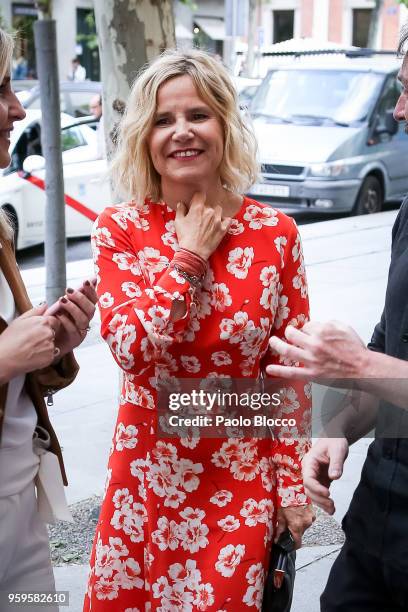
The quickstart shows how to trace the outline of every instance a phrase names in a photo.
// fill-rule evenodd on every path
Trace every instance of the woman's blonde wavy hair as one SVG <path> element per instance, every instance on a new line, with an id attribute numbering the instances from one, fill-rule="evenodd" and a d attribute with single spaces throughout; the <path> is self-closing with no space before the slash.
<path id="1" fill-rule="evenodd" d="M 3 81 L 3 80 L 10 70 L 12 57 L 14 46 L 14 38 L 8 33 L 0 28 L 0 85 Z M 0 209 L 0 234 L 3 238 L 12 239 L 13 235 L 13 231 L 6 213 L 1 207 Z"/>
<path id="2" fill-rule="evenodd" d="M 111 166 L 111 173 L 115 189 L 121 197 L 129 198 L 141 205 L 147 197 L 156 202 L 161 199 L 161 179 L 154 167 L 149 153 L 148 138 L 154 123 L 157 106 L 157 96 L 160 86 L 171 78 L 187 75 L 191 77 L 201 99 L 212 108 L 220 121 L 224 132 L 224 152 L 220 170 L 221 183 L 229 190 L 236 193 L 243 193 L 256 181 L 259 170 L 257 160 L 257 146 L 255 136 L 242 119 L 236 90 L 227 70 L 221 62 L 208 53 L 198 50 L 179 51 L 169 50 L 163 53 L 140 73 L 132 86 L 125 113 L 118 128 L 117 148 Z"/>

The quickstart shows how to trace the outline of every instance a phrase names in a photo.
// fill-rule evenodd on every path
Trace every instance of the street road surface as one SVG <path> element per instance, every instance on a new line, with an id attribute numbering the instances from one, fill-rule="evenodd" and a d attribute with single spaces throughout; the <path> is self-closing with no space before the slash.
<path id="1" fill-rule="evenodd" d="M 21 269 L 26 269 L 42 267 L 44 264 L 44 245 L 42 244 L 21 250 L 17 254 L 17 260 Z M 78 239 L 71 239 L 68 241 L 67 252 L 67 262 L 78 261 L 91 258 L 92 256 L 90 242 L 90 238 L 82 238 Z"/>

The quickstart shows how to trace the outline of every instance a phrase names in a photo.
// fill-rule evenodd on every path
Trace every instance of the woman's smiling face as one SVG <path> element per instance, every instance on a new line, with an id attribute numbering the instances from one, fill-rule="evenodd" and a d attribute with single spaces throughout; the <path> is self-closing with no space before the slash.
<path id="1" fill-rule="evenodd" d="M 10 132 L 12 131 L 14 122 L 23 119 L 26 114 L 19 101 L 11 88 L 10 74 L 7 72 L 0 86 L 0 168 L 5 168 L 9 165 L 10 161 L 9 146 L 10 148 Z"/>
<path id="2" fill-rule="evenodd" d="M 195 184 L 200 185 L 203 181 L 218 180 L 220 175 L 219 170 L 223 157 L 224 149 L 224 136 L 221 122 L 215 113 L 199 96 L 196 88 L 191 77 L 186 74 L 169 80 L 160 86 L 157 97 L 157 106 L 153 127 L 148 139 L 148 146 L 153 166 L 161 177 L 162 182 L 171 183 Z"/>

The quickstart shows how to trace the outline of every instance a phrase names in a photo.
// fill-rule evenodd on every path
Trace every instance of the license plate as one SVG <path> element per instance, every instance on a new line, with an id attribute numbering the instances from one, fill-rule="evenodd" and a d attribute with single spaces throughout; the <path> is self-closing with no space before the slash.
<path id="1" fill-rule="evenodd" d="M 290 189 L 289 186 L 279 185 L 274 185 L 259 183 L 254 185 L 250 189 L 250 193 L 256 195 L 260 195 L 280 197 L 289 197 L 290 193 Z"/>

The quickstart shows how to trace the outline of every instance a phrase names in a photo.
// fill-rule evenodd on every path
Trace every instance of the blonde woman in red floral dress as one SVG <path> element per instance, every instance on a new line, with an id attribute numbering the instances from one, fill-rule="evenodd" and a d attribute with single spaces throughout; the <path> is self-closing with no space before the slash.
<path id="1" fill-rule="evenodd" d="M 130 197 L 130 202 L 105 209 L 92 232 L 103 336 L 123 373 L 119 412 L 110 455 L 107 483 L 91 559 L 91 570 L 84 610 L 130 612 L 216 611 L 229 612 L 261 609 L 263 586 L 272 540 L 288 525 L 299 547 L 303 532 L 314 519 L 301 480 L 301 460 L 307 448 L 309 388 L 287 389 L 283 411 L 297 419 L 296 438 L 165 438 L 157 433 L 156 388 L 161 379 L 177 389 L 178 378 L 257 378 L 276 358 L 267 350 L 270 335 L 283 335 L 288 324 L 302 326 L 308 317 L 308 300 L 304 266 L 298 232 L 294 221 L 278 211 L 240 195 L 257 179 L 256 146 L 253 135 L 243 123 L 233 85 L 222 63 L 201 51 L 165 52 L 135 82 L 120 129 L 118 149 L 112 166 L 116 185 Z"/>

